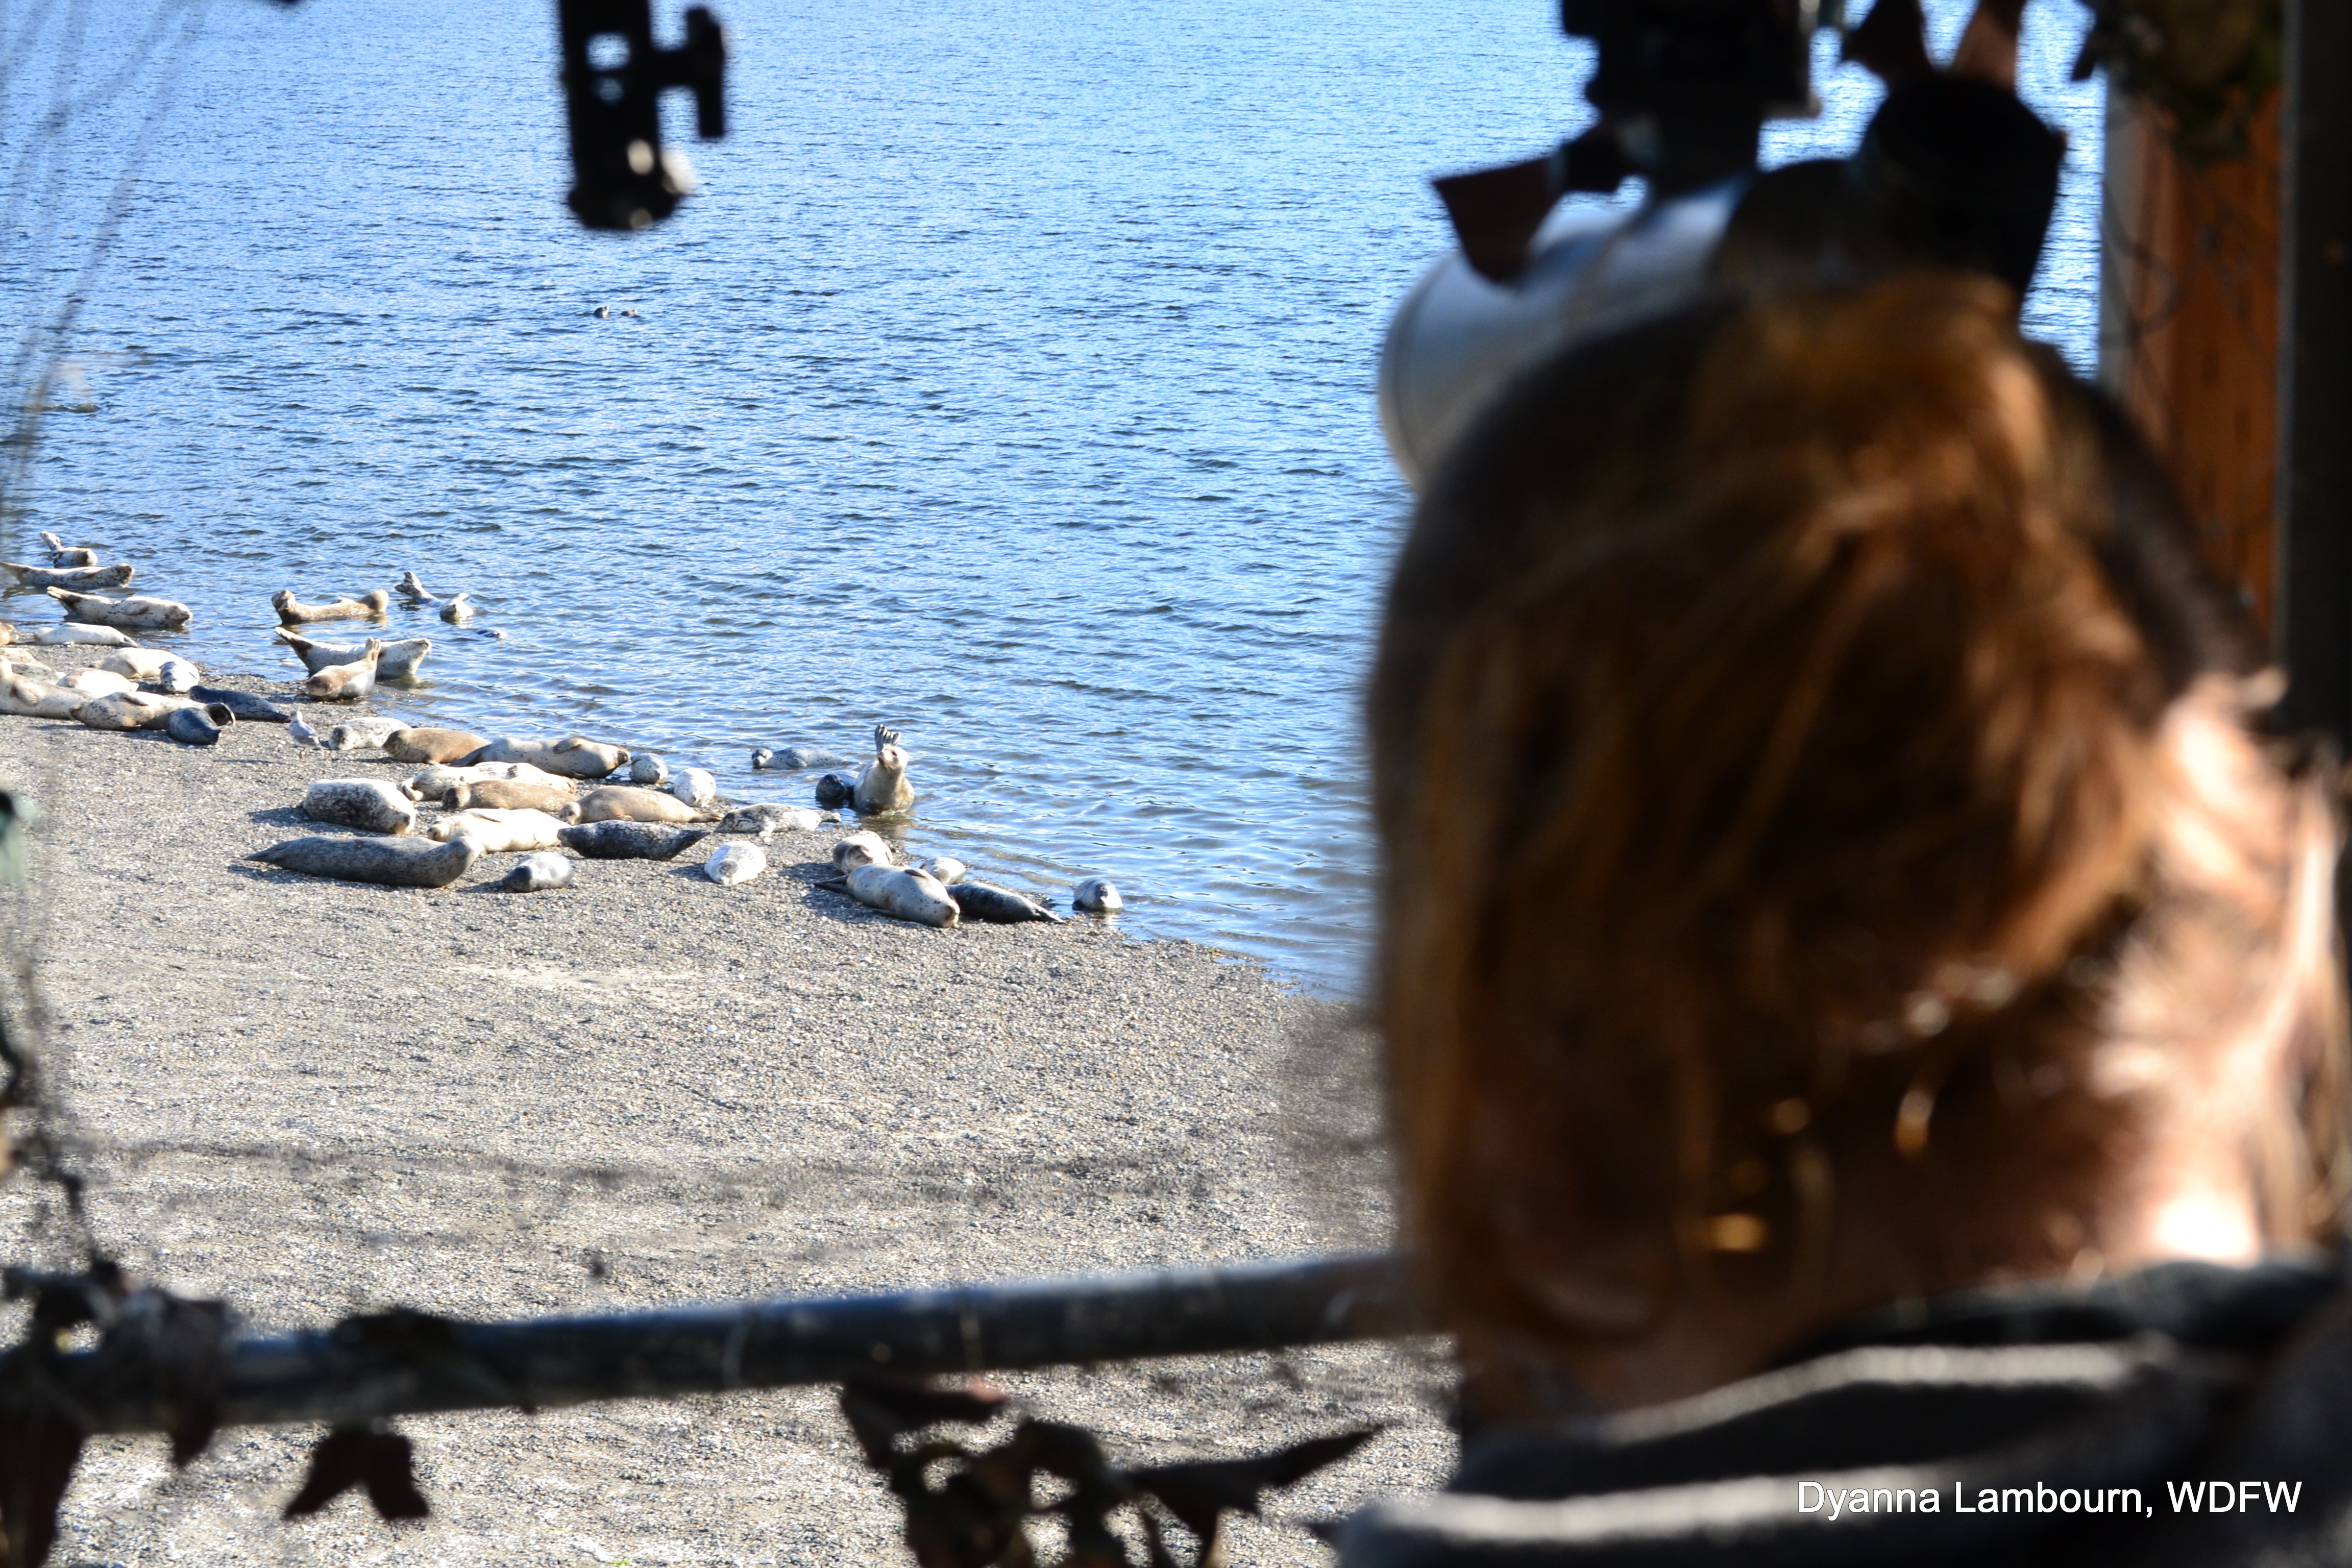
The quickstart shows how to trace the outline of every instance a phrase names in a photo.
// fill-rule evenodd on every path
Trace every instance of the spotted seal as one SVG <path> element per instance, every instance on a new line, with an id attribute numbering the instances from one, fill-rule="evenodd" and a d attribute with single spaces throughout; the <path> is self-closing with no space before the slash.
<path id="1" fill-rule="evenodd" d="M 768 860 L 764 852 L 755 845 L 736 844 L 723 847 L 712 852 L 700 868 L 708 879 L 723 886 L 732 886 L 749 882 L 762 874 L 768 868 Z"/>
<path id="2" fill-rule="evenodd" d="M 719 793 L 716 778 L 708 769 L 686 768 L 677 772 L 668 782 L 668 791 L 676 798 L 691 807 L 699 809 L 710 806 L 717 801 Z"/>
<path id="3" fill-rule="evenodd" d="M 399 762 L 431 764 L 454 762 L 456 758 L 479 750 L 488 742 L 485 737 L 457 730 L 430 727 L 415 727 L 394 730 L 381 742 L 387 755 Z"/>
<path id="4" fill-rule="evenodd" d="M 947 888 L 920 869 L 906 870 L 874 865 L 862 865 L 849 870 L 845 880 L 849 894 L 862 905 L 906 921 L 940 929 L 958 925 L 961 914 Z"/>
<path id="5" fill-rule="evenodd" d="M 1078 881 L 1073 889 L 1072 899 L 1074 908 L 1088 913 L 1114 913 L 1123 909 L 1123 900 L 1118 889 L 1105 878 L 1090 877 Z"/>
<path id="6" fill-rule="evenodd" d="M 520 762 L 555 774 L 585 779 L 602 779 L 631 761 L 631 752 L 625 747 L 592 742 L 575 734 L 554 742 L 502 736 L 492 741 L 479 752 L 461 760 L 465 763 Z"/>
<path id="7" fill-rule="evenodd" d="M 648 753 L 634 756 L 630 766 L 629 777 L 632 784 L 649 788 L 660 788 L 669 782 L 669 771 L 664 760 L 658 756 Z"/>
<path id="8" fill-rule="evenodd" d="M 380 748 L 402 727 L 399 721 L 380 716 L 368 716 L 338 723 L 326 732 L 324 739 L 325 749 L 338 752 Z"/>
<path id="9" fill-rule="evenodd" d="M 248 855 L 246 858 L 310 876 L 405 888 L 442 888 L 461 879 L 484 851 L 478 841 L 463 834 L 446 844 L 436 844 L 414 838 L 312 837 L 284 841 Z"/>
<path id="10" fill-rule="evenodd" d="M 477 607 L 469 602 L 469 593 L 460 592 L 445 604 L 440 612 L 440 618 L 449 625 L 462 626 L 472 620 L 477 613 Z"/>
<path id="11" fill-rule="evenodd" d="M 316 700 L 352 701 L 365 697 L 373 689 L 383 649 L 381 643 L 372 639 L 365 646 L 362 658 L 352 663 L 330 667 L 312 675 L 305 683 L 305 691 Z"/>
<path id="12" fill-rule="evenodd" d="M 413 570 L 404 572 L 396 588 L 410 603 L 419 605 L 439 603 L 438 597 L 426 589 L 416 574 Z"/>
<path id="13" fill-rule="evenodd" d="M 551 779 L 542 774 L 543 783 L 508 779 L 488 779 L 457 784 L 445 796 L 449 810 L 488 809 L 535 809 L 570 821 L 576 811 L 577 785 L 572 781 Z"/>
<path id="14" fill-rule="evenodd" d="M 94 566 L 99 563 L 98 549 L 91 546 L 69 546 L 54 531 L 42 531 L 38 536 L 49 552 L 49 566 L 62 568 Z"/>
<path id="15" fill-rule="evenodd" d="M 99 646 L 121 647 L 137 646 L 134 638 L 116 627 L 69 622 L 66 624 L 37 627 L 24 637 L 23 641 L 31 646 Z"/>
<path id="16" fill-rule="evenodd" d="M 227 708 L 237 721 L 289 723 L 293 715 L 262 697 L 233 689 L 199 684 L 190 689 L 186 695 L 197 700 Z"/>
<path id="17" fill-rule="evenodd" d="M 135 595 L 121 599 L 74 592 L 61 588 L 48 588 L 46 593 L 62 605 L 68 619 L 131 630 L 180 630 L 191 622 L 194 614 L 187 605 L 153 596 Z"/>
<path id="18" fill-rule="evenodd" d="M 417 822 L 416 807 L 393 784 L 381 780 L 353 778 L 316 780 L 308 786 L 301 805 L 302 814 L 314 821 L 396 836 L 410 835 Z"/>
<path id="19" fill-rule="evenodd" d="M 614 820 L 562 827 L 557 836 L 561 846 L 590 858 L 668 860 L 709 835 L 708 829 L 677 827 L 665 825 Z"/>
<path id="20" fill-rule="evenodd" d="M 68 567 L 42 567 L 21 563 L 0 562 L 0 566 L 24 586 L 38 588 L 60 588 L 85 591 L 128 586 L 135 574 L 135 569 L 127 563 L 103 568 L 94 564 Z"/>
<path id="21" fill-rule="evenodd" d="M 573 879 L 574 861 L 559 853 L 541 852 L 526 855 L 496 884 L 502 891 L 527 892 L 560 889 L 570 886 Z"/>
<path id="22" fill-rule="evenodd" d="M 717 830 L 723 834 L 752 834 L 764 840 L 780 831 L 808 832 L 839 819 L 835 814 L 764 803 L 755 803 L 730 810 L 719 823 Z"/>
<path id="23" fill-rule="evenodd" d="M 887 842 L 872 831 L 860 831 L 845 835 L 834 845 L 831 858 L 836 871 L 845 874 L 860 866 L 877 866 L 887 868 L 894 864 L 894 855 Z"/>
<path id="24" fill-rule="evenodd" d="M 348 619 L 382 619 L 389 614 L 390 595 L 379 588 L 357 598 L 343 596 L 321 604 L 304 605 L 290 589 L 284 589 L 272 595 L 270 603 L 283 625 L 290 626 Z"/>
<path id="25" fill-rule="evenodd" d="M 936 857 L 923 863 L 922 868 L 944 885 L 951 886 L 965 879 L 970 871 L 967 864 L 952 857 Z"/>
<path id="26" fill-rule="evenodd" d="M 911 757 L 898 744 L 900 732 L 877 723 L 874 731 L 875 756 L 857 780 L 853 795 L 854 807 L 864 816 L 904 812 L 913 805 L 917 798 L 906 773 Z"/>

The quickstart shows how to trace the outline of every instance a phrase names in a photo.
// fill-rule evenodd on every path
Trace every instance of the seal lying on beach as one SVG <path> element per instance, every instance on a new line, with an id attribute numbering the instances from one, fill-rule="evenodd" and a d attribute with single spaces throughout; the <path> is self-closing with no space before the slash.
<path id="1" fill-rule="evenodd" d="M 186 695 L 206 704 L 226 707 L 240 721 L 289 722 L 292 717 L 290 713 L 257 695 L 236 689 L 200 684 L 190 689 Z"/>
<path id="2" fill-rule="evenodd" d="M 668 860 L 709 835 L 709 829 L 694 829 L 638 822 L 607 821 L 562 827 L 557 837 L 562 846 L 589 858 Z"/>
<path id="3" fill-rule="evenodd" d="M 923 863 L 921 868 L 944 885 L 951 886 L 963 880 L 969 875 L 969 868 L 964 862 L 950 857 L 938 857 Z"/>
<path id="4" fill-rule="evenodd" d="M 189 694 L 202 680 L 202 672 L 196 665 L 185 658 L 173 658 L 165 659 L 155 676 L 142 685 L 144 689 L 156 689 L 171 695 Z"/>
<path id="5" fill-rule="evenodd" d="M 541 852 L 526 856 L 496 884 L 503 891 L 528 892 L 569 887 L 573 879 L 573 861 L 561 853 Z"/>
<path id="6" fill-rule="evenodd" d="M 708 879 L 724 886 L 733 886 L 753 880 L 768 868 L 767 858 L 762 850 L 752 845 L 730 845 L 714 851 L 702 865 L 702 873 Z"/>
<path id="7" fill-rule="evenodd" d="M 67 546 L 59 535 L 44 530 L 38 536 L 49 552 L 49 566 L 63 568 L 92 566 L 98 564 L 99 557 L 96 548 L 89 546 Z"/>
<path id="8" fill-rule="evenodd" d="M 899 731 L 877 724 L 874 733 L 876 754 L 856 783 L 853 798 L 855 808 L 862 814 L 872 815 L 908 811 L 915 804 L 916 796 L 906 774 L 910 756 L 898 745 Z"/>
<path id="9" fill-rule="evenodd" d="M 690 807 L 700 808 L 707 807 L 717 802 L 719 791 L 715 776 L 706 769 L 687 768 L 677 772 L 668 782 L 669 794 Z"/>
<path id="10" fill-rule="evenodd" d="M 439 603 L 438 598 L 428 591 L 414 571 L 406 571 L 397 586 L 399 592 L 413 604 L 425 604 Z"/>
<path id="11" fill-rule="evenodd" d="M 851 803 L 855 793 L 855 784 L 839 773 L 829 773 L 820 776 L 814 783 L 814 800 L 819 808 L 835 809 Z"/>
<path id="12" fill-rule="evenodd" d="M 368 716 L 338 723 L 326 732 L 323 742 L 327 750 L 339 752 L 379 748 L 402 727 L 399 721 L 380 716 Z"/>
<path id="13" fill-rule="evenodd" d="M 566 784 L 576 790 L 570 781 L 522 763 L 492 763 L 460 766 L 439 764 L 426 767 L 405 781 L 402 787 L 409 798 L 428 801 L 442 801 L 459 784 L 498 780 L 542 784 Z"/>
<path id="14" fill-rule="evenodd" d="M 440 618 L 451 625 L 464 625 L 472 619 L 477 612 L 477 607 L 468 602 L 469 594 L 461 592 L 452 597 L 440 611 Z"/>
<path id="15" fill-rule="evenodd" d="M 102 697 L 138 689 L 137 683 L 125 676 L 100 668 L 86 668 L 75 672 L 56 683 L 62 688 L 79 692 L 87 698 Z"/>
<path id="16" fill-rule="evenodd" d="M 161 676 L 166 664 L 180 658 L 167 650 L 135 647 L 119 647 L 109 653 L 95 668 L 125 677 L 134 681 L 152 679 Z"/>
<path id="17" fill-rule="evenodd" d="M 1077 882 L 1073 889 L 1072 899 L 1074 909 L 1091 913 L 1114 913 L 1123 909 L 1123 900 L 1118 890 L 1106 879 L 1091 876 Z"/>
<path id="18" fill-rule="evenodd" d="M 275 633 L 278 640 L 294 651 L 311 673 L 355 661 L 364 655 L 364 645 L 316 642 L 281 626 Z M 428 638 L 408 638 L 383 642 L 378 674 L 379 680 L 401 684 L 409 683 L 418 679 L 418 667 L 433 646 Z"/>
<path id="19" fill-rule="evenodd" d="M 484 737 L 457 730 L 430 727 L 413 727 L 393 731 L 382 742 L 385 753 L 396 761 L 418 763 L 441 763 L 453 762 L 458 757 L 479 750 L 488 742 Z"/>
<path id="20" fill-rule="evenodd" d="M 381 643 L 371 639 L 365 646 L 362 658 L 350 664 L 331 666 L 314 674 L 305 682 L 305 691 L 315 700 L 339 701 L 356 700 L 369 694 L 373 689 L 383 649 Z"/>
<path id="21" fill-rule="evenodd" d="M 89 728 L 111 731 L 165 730 L 173 712 L 186 709 L 205 707 L 193 699 L 134 690 L 88 700 L 74 716 Z M 232 713 L 223 706 L 214 716 L 222 728 L 235 720 Z"/>
<path id="22" fill-rule="evenodd" d="M 442 888 L 461 879 L 483 852 L 476 839 L 462 835 L 446 844 L 432 844 L 413 838 L 313 837 L 287 840 L 249 855 L 246 858 L 311 876 L 396 887 Z"/>
<path id="23" fill-rule="evenodd" d="M 163 732 L 172 740 L 183 745 L 208 746 L 216 744 L 225 727 L 236 721 L 227 709 L 215 705 L 179 708 L 169 713 L 163 727 Z"/>
<path id="24" fill-rule="evenodd" d="M 883 866 L 862 865 L 847 872 L 846 889 L 859 903 L 902 920 L 939 928 L 953 927 L 959 923 L 960 912 L 948 889 L 923 871 L 894 869 Z"/>
<path id="25" fill-rule="evenodd" d="M 1065 918 L 1037 902 L 1012 890 L 983 883 L 964 880 L 946 885 L 946 891 L 963 917 L 989 923 L 1063 922 Z"/>
<path id="26" fill-rule="evenodd" d="M 894 864 L 894 856 L 887 843 L 870 830 L 847 834 L 834 845 L 831 858 L 836 871 L 845 874 L 860 866 L 877 866 L 887 868 Z"/>
<path id="27" fill-rule="evenodd" d="M 303 605 L 289 588 L 273 595 L 270 602 L 284 626 L 297 626 L 347 619 L 383 619 L 388 613 L 391 596 L 383 589 L 373 590 L 360 598 L 341 597 L 318 605 Z"/>
<path id="28" fill-rule="evenodd" d="M 501 736 L 488 743 L 480 752 L 460 760 L 466 763 L 516 762 L 528 763 L 548 773 L 577 778 L 602 779 L 631 761 L 631 753 L 625 748 L 592 742 L 575 734 L 554 742 Z"/>
<path id="29" fill-rule="evenodd" d="M 573 820 L 583 824 L 610 821 L 676 824 L 708 820 L 706 815 L 665 793 L 627 785 L 607 785 L 592 790 L 580 798 Z"/>
<path id="30" fill-rule="evenodd" d="M 45 591 L 62 605 L 68 619 L 126 629 L 179 629 L 190 624 L 193 613 L 186 605 L 153 596 L 136 595 L 118 600 L 94 595 L 79 594 L 61 588 L 51 588 Z"/>
<path id="31" fill-rule="evenodd" d="M 315 821 L 397 836 L 412 833 L 417 819 L 416 808 L 391 784 L 376 779 L 329 779 L 312 782 L 307 789 L 300 807 L 305 816 Z"/>
<path id="32" fill-rule="evenodd" d="M 434 824 L 427 831 L 427 837 L 445 842 L 463 832 L 480 840 L 485 853 L 496 854 L 552 850 L 558 843 L 557 835 L 564 825 L 554 816 L 535 809 L 476 808 L 455 813 Z"/>
<path id="33" fill-rule="evenodd" d="M 756 803 L 731 810 L 719 823 L 717 830 L 723 834 L 754 834 L 763 840 L 781 831 L 806 832 L 839 819 L 833 814 L 766 803 Z"/>
<path id="34" fill-rule="evenodd" d="M 104 568 L 94 564 L 70 567 L 42 567 L 18 563 L 0 562 L 0 566 L 26 586 L 40 588 L 55 587 L 86 591 L 127 586 L 136 573 L 129 563 Z"/>
<path id="35" fill-rule="evenodd" d="M 70 623 L 37 627 L 22 639 L 29 646 L 68 646 L 82 645 L 122 647 L 136 646 L 135 639 L 115 627 Z"/>
<path id="36" fill-rule="evenodd" d="M 476 809 L 532 809 L 568 820 L 575 810 L 578 787 L 572 781 L 552 779 L 541 774 L 542 783 L 507 779 L 488 779 L 457 784 L 443 797 L 451 811 Z"/>
<path id="37" fill-rule="evenodd" d="M 72 690 L 42 682 L 12 676 L 0 679 L 0 713 L 15 716 L 63 719 L 76 719 L 91 700 Z"/>
<path id="38" fill-rule="evenodd" d="M 827 748 L 811 745 L 792 745 L 769 753 L 768 768 L 785 771 L 803 771 L 816 768 L 834 768 L 857 765 L 857 758 Z"/>
<path id="39" fill-rule="evenodd" d="M 634 757 L 630 766 L 629 776 L 631 784 L 650 788 L 658 788 L 668 783 L 669 770 L 662 758 L 650 754 L 641 754 Z"/>

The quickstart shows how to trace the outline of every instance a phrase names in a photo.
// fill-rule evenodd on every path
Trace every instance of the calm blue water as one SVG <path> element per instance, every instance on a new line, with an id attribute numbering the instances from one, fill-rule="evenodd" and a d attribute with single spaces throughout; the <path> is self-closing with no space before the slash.
<path id="1" fill-rule="evenodd" d="M 550 6 L 494 0 L 309 0 L 294 11 L 238 0 L 7 0 L 0 297 L 16 321 L 47 320 L 125 191 L 115 243 L 89 287 L 34 460 L 29 525 L 102 542 L 200 617 L 176 642 L 208 665 L 299 673 L 269 642 L 269 593 L 365 590 L 413 567 L 436 590 L 472 589 L 503 643 L 394 614 L 392 635 L 432 635 L 431 685 L 401 710 L 478 729 L 589 732 L 717 769 L 731 794 L 803 800 L 804 781 L 750 773 L 750 748 L 807 740 L 855 749 L 877 719 L 903 727 L 924 794 L 912 839 L 1046 889 L 1101 871 L 1129 891 L 1130 930 L 1218 942 L 1332 992 L 1353 989 L 1370 919 L 1357 703 L 1380 584 L 1408 503 L 1378 439 L 1370 382 L 1385 312 L 1448 238 L 1424 176 L 1529 155 L 1582 123 L 1582 56 L 1556 34 L 1547 0 L 1286 0 L 1280 5 L 715 0 L 734 45 L 733 138 L 688 147 L 707 187 L 665 228 L 630 238 L 583 234 L 569 218 Z M 2030 321 L 2087 361 L 2095 310 L 2096 88 L 2067 88 L 2080 7 L 2036 5 L 2030 97 L 2075 137 L 2067 199 Z M 1773 132 L 1774 159 L 1847 148 L 1877 97 L 1859 70 L 1831 68 L 1824 39 L 1825 119 Z M 152 90 L 175 64 L 177 97 L 142 140 Z M 1965 8 L 1931 5 L 1948 46 Z"/>

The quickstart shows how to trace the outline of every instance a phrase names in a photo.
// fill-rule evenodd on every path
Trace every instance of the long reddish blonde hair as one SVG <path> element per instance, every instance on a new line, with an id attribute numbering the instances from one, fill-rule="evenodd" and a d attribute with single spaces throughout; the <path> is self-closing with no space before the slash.
<path id="1" fill-rule="evenodd" d="M 2333 1220 L 2342 1167 L 2344 1035 L 2331 943 L 2335 822 L 2315 773 L 2283 769 L 2245 722 L 2262 685 L 2238 650 L 2230 607 L 2200 576 L 2143 452 L 2053 359 L 2018 338 L 2011 298 L 1987 280 L 1922 273 L 1857 289 L 1721 302 L 1588 351 L 1538 375 L 1487 420 L 1423 502 L 1392 589 L 1370 708 L 1387 882 L 1380 982 L 1406 1227 L 1442 1307 L 1466 1334 L 1568 1347 L 1640 1337 L 1679 1300 L 1799 1302 L 1801 1322 L 1999 1276 L 2063 1269 L 2097 1246 L 2107 1177 L 2160 1116 L 2219 1113 L 2247 1049 L 2287 1049 L 2303 1095 L 2248 1152 L 2269 1237 L 2308 1238 Z M 1917 1216 L 1862 1246 L 1845 1219 L 1865 1195 L 1874 1213 Z"/>

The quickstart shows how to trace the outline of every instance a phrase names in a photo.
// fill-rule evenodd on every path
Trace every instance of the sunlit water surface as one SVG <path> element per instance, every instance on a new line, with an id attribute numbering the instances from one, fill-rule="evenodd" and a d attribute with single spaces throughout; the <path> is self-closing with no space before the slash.
<path id="1" fill-rule="evenodd" d="M 808 741 L 855 751 L 877 719 L 904 729 L 923 795 L 909 838 L 1045 890 L 1103 872 L 1127 890 L 1129 930 L 1218 942 L 1335 994 L 1357 990 L 1372 913 L 1358 706 L 1379 592 L 1409 503 L 1377 436 L 1371 377 L 1386 312 L 1449 238 L 1424 176 L 1527 156 L 1581 125 L 1584 63 L 1542 0 L 1286 0 L 1280 5 L 924 0 L 716 0 L 734 43 L 733 137 L 690 148 L 707 188 L 661 230 L 618 239 L 572 224 L 548 5 L 494 0 L 308 0 L 297 9 L 214 0 L 190 43 L 181 0 L 19 6 L 5 114 L 12 158 L 0 294 L 27 321 L 65 298 L 129 160 L 141 175 L 82 311 L 36 463 L 32 525 L 100 542 L 199 616 L 173 644 L 211 666 L 292 673 L 271 642 L 268 595 L 387 586 L 403 569 L 477 596 L 499 641 L 396 611 L 388 636 L 431 635 L 430 682 L 394 710 L 490 731 L 584 731 L 715 769 L 733 795 L 805 801 L 807 779 L 751 773 L 751 749 Z M 2097 88 L 2068 86 L 2077 9 L 2037 7 L 2028 97 L 2073 133 L 2065 200 L 2030 324 L 2086 360 L 2094 326 Z M 1823 44 L 1824 119 L 1773 131 L 1772 159 L 1850 148 L 1878 94 Z M 174 103 L 142 152 L 143 95 L 170 58 L 183 65 Z M 29 129 L 60 101 L 70 110 L 57 138 Z M 1948 46 L 1962 7 L 1934 6 Z"/>

